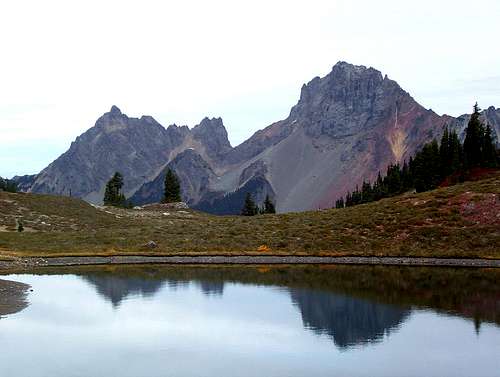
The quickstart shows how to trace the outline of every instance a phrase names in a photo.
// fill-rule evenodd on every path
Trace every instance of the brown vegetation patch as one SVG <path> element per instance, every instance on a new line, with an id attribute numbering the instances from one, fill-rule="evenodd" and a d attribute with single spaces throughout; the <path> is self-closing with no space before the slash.
<path id="1" fill-rule="evenodd" d="M 0 193 L 0 227 L 6 231 L 0 232 L 0 255 L 21 256 L 161 255 L 268 255 L 419 256 L 500 258 L 499 206 L 500 172 L 492 178 L 461 184 L 424 193 L 403 195 L 349 208 L 274 215 L 261 215 L 252 217 L 234 216 L 214 216 L 189 209 L 179 209 L 160 204 L 133 209 L 93 206 L 74 198 L 41 195 Z M 37 232 L 15 232 L 15 220 L 21 215 L 25 227 L 32 228 Z M 152 241 L 157 247 L 145 247 Z"/>
<path id="2" fill-rule="evenodd" d="M 498 193 L 481 193 L 465 192 L 453 200 L 448 203 L 453 206 L 458 206 L 460 213 L 463 217 L 465 219 L 479 225 L 493 225 L 500 226 L 500 199 Z"/>

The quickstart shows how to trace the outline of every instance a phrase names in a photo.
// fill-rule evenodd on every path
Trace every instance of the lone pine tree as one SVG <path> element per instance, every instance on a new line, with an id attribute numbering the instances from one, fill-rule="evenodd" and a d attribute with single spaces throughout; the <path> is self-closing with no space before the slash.
<path id="1" fill-rule="evenodd" d="M 107 182 L 104 195 L 104 205 L 111 206 L 126 206 L 126 199 L 124 195 L 121 190 L 122 190 L 124 182 L 123 181 L 123 177 L 121 173 L 117 172 L 116 171 L 112 178 Z"/>
<path id="2" fill-rule="evenodd" d="M 163 203 L 171 203 L 178 202 L 182 201 L 181 196 L 180 184 L 177 175 L 169 168 L 165 176 L 164 187 L 164 194 Z"/>
<path id="3" fill-rule="evenodd" d="M 241 211 L 241 215 L 246 216 L 253 216 L 257 214 L 258 212 L 258 208 L 255 203 L 252 197 L 251 193 L 247 193 L 245 199 L 244 205 Z"/>
<path id="4" fill-rule="evenodd" d="M 276 213 L 275 205 L 274 204 L 271 200 L 269 196 L 270 195 L 266 195 L 262 211 L 263 214 L 272 214 Z"/>
<path id="5" fill-rule="evenodd" d="M 465 162 L 467 167 L 473 167 L 480 166 L 482 162 L 482 146 L 483 148 L 485 130 L 483 125 L 480 119 L 480 109 L 477 103 L 474 106 L 474 111 L 470 119 L 466 130 L 466 134 L 463 147 L 464 151 Z"/>
<path id="6" fill-rule="evenodd" d="M 482 152 L 483 166 L 488 167 L 496 167 L 498 166 L 496 146 L 492 135 L 492 129 L 490 125 L 487 125 L 484 137 L 483 146 Z"/>

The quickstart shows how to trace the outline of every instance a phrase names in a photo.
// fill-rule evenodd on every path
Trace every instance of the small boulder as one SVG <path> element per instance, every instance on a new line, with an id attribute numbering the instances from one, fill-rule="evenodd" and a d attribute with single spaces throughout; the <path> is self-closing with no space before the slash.
<path id="1" fill-rule="evenodd" d="M 151 240 L 152 241 L 147 242 L 144 246 L 150 249 L 153 249 L 157 247 L 158 246 L 157 243 Z"/>

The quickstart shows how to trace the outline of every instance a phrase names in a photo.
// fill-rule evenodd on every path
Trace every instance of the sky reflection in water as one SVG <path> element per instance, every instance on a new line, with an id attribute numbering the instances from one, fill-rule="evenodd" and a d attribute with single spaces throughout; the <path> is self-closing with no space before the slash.
<path id="1" fill-rule="evenodd" d="M 329 375 L 376 376 L 496 376 L 500 367 L 500 329 L 497 324 L 482 324 L 478 333 L 471 319 L 437 313 L 430 309 L 415 309 L 409 304 L 388 304 L 339 292 L 312 288 L 265 285 L 216 280 L 185 280 L 107 273 L 78 275 L 13 275 L 5 278 L 32 284 L 34 292 L 29 295 L 30 306 L 23 311 L 0 320 L 0 376 L 325 376 Z"/>

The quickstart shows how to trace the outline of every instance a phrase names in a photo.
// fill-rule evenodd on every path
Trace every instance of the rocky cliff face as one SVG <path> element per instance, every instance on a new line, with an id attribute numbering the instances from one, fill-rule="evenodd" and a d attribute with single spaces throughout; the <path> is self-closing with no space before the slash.
<path id="1" fill-rule="evenodd" d="M 185 126 L 179 127 L 173 124 L 166 129 L 148 115 L 138 118 L 130 118 L 121 112 L 117 107 L 113 106 L 110 111 L 99 118 L 94 126 L 75 140 L 67 151 L 36 176 L 30 183 L 29 191 L 33 192 L 76 196 L 97 204 L 102 201 L 104 186 L 115 171 L 121 172 L 125 178 L 124 192 L 128 196 L 134 194 L 144 183 L 155 178 L 163 170 L 165 166 L 181 152 L 190 148 L 217 161 L 222 153 L 230 147 L 224 127 L 220 119 L 205 119 L 192 130 Z M 203 139 L 203 135 L 217 133 L 216 137 Z"/>
<path id="2" fill-rule="evenodd" d="M 193 138 L 203 145 L 205 145 L 206 151 L 206 156 L 216 165 L 221 163 L 228 152 L 232 150 L 231 144 L 228 139 L 228 135 L 221 118 L 204 118 L 199 125 L 195 126 L 192 130 Z"/>
<path id="3" fill-rule="evenodd" d="M 71 144 L 70 149 L 61 156 L 40 173 L 32 186 L 31 191 L 36 192 L 77 196 L 92 202 L 99 202 L 102 198 L 104 186 L 115 171 L 119 171 L 126 177 L 125 184 L 125 193 L 129 194 L 137 189 L 143 182 L 156 173 L 177 146 L 181 144 L 189 130 L 170 126 L 167 130 L 150 117 L 130 118 L 123 114 L 117 107 L 113 106 L 110 111 L 98 119 L 96 125 L 80 136 Z"/>
<path id="4" fill-rule="evenodd" d="M 152 181 L 147 182 L 139 188 L 131 198 L 132 202 L 138 205 L 159 202 L 163 199 L 164 182 L 167 170 L 172 169 L 178 176 L 182 192 L 181 193 L 182 198 L 188 205 L 193 206 L 203 198 L 209 196 L 211 183 L 216 177 L 216 176 L 210 164 L 202 158 L 200 154 L 193 149 L 187 149 L 180 153 L 171 161 L 167 165 Z"/>
<path id="5" fill-rule="evenodd" d="M 300 99 L 297 105 L 293 107 L 288 118 L 271 126 L 255 135 L 245 143 L 245 157 L 251 156 L 248 163 L 243 163 L 240 168 L 245 169 L 249 163 L 261 160 L 268 170 L 266 176 L 276 193 L 278 211 L 299 211 L 309 209 L 331 207 L 335 199 L 366 179 L 373 179 L 379 170 L 385 170 L 389 163 L 409 158 L 422 144 L 439 135 L 447 119 L 423 108 L 394 81 L 384 77 L 374 69 L 341 62 L 334 66 L 330 74 L 322 78 L 315 78 L 302 88 Z M 253 153 L 247 153 L 251 145 Z"/>
<path id="6" fill-rule="evenodd" d="M 406 160 L 427 141 L 440 137 L 445 125 L 455 128 L 462 136 L 469 118 L 465 115 L 458 118 L 439 115 L 422 107 L 394 81 L 374 69 L 338 62 L 324 78 L 317 77 L 302 87 L 299 101 L 291 110 L 288 117 L 257 132 L 245 142 L 233 148 L 228 141 L 226 130 L 220 118 L 203 119 L 200 124 L 191 129 L 174 125 L 164 128 L 151 117 L 129 118 L 115 107 L 101 117 L 92 128 L 75 140 L 69 150 L 36 176 L 23 181 L 24 188 L 31 191 L 66 195 L 71 194 L 96 203 L 101 201 L 105 183 L 116 170 L 125 176 L 125 193 L 139 204 L 154 202 L 161 198 L 166 167 L 173 168 L 180 177 L 184 198 L 191 206 L 215 213 L 237 213 L 246 192 L 250 192 L 260 201 L 267 195 L 275 198 L 278 211 L 285 212 L 331 207 L 336 199 L 367 179 L 373 179 L 391 163 Z M 482 113 L 484 118 L 500 136 L 500 110 L 490 107 Z"/>

